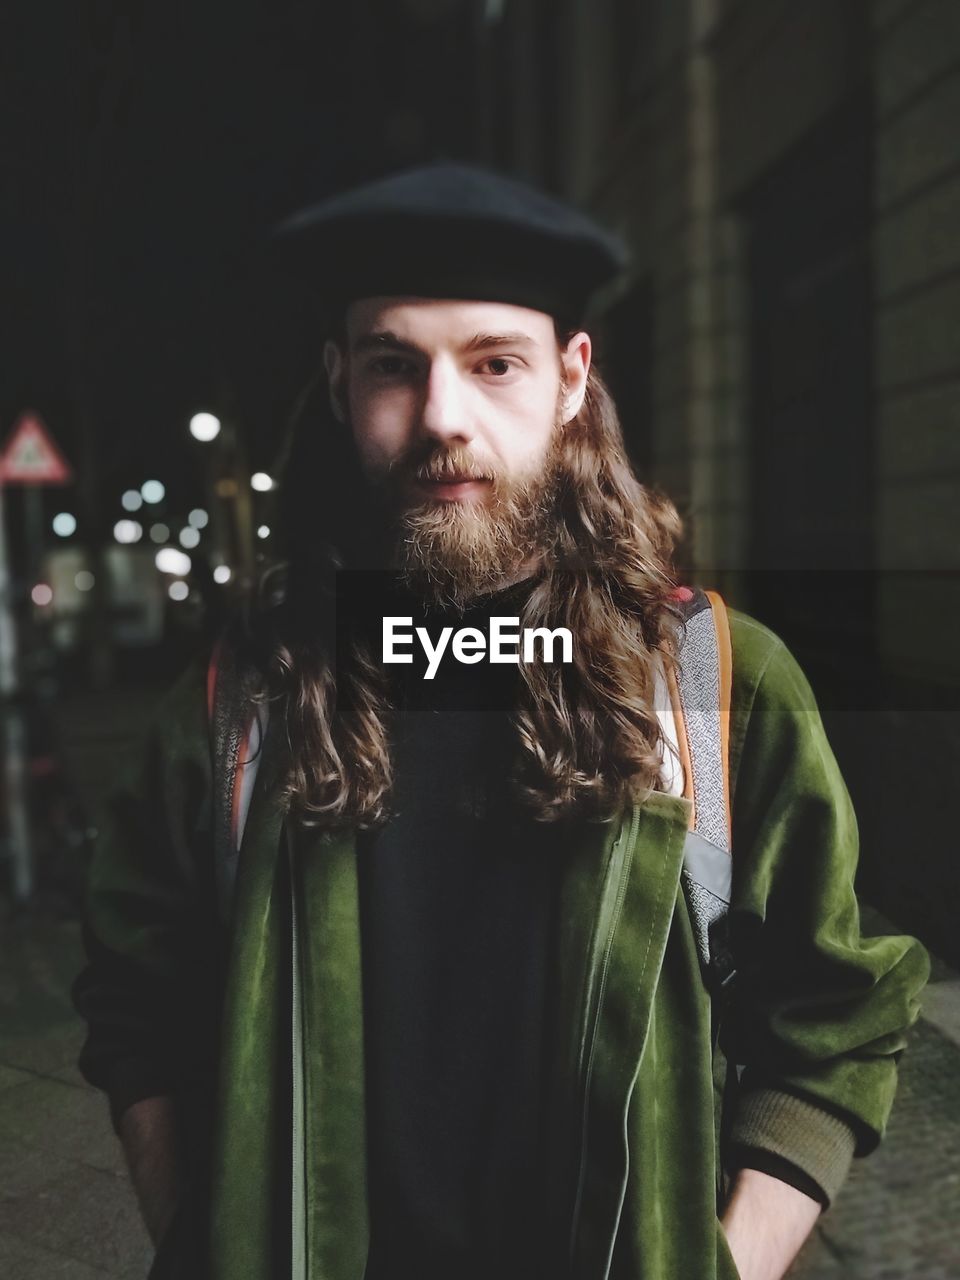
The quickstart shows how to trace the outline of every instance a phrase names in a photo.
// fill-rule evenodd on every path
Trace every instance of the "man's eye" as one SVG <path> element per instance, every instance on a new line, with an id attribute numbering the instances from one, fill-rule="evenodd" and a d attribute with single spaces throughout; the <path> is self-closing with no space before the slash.
<path id="1" fill-rule="evenodd" d="M 371 361 L 369 368 L 375 373 L 386 377 L 407 376 L 412 370 L 412 363 L 403 357 L 395 356 L 384 356 Z"/>
<path id="2" fill-rule="evenodd" d="M 493 357 L 485 362 L 482 367 L 484 371 L 488 372 L 496 377 L 502 377 L 515 370 L 515 366 L 508 358 L 502 357 Z"/>

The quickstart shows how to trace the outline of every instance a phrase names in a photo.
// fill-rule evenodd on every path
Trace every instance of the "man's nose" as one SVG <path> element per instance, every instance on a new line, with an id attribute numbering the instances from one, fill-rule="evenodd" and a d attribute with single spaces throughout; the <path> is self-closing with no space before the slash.
<path id="1" fill-rule="evenodd" d="M 420 424 L 423 433 L 436 439 L 462 443 L 469 442 L 474 435 L 469 408 L 467 390 L 463 383 L 462 375 L 452 362 L 437 360 L 432 363 L 425 384 Z"/>

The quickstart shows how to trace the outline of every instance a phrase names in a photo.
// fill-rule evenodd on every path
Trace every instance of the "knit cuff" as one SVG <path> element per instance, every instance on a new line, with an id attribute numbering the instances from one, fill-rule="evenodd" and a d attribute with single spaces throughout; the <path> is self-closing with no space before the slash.
<path id="1" fill-rule="evenodd" d="M 853 1129 L 838 1117 L 816 1105 L 791 1094 L 768 1088 L 760 1088 L 748 1092 L 741 1098 L 730 1136 L 733 1145 L 768 1151 L 786 1160 L 809 1176 L 822 1189 L 827 1205 L 834 1200 L 847 1175 L 853 1157 L 856 1139 Z"/>

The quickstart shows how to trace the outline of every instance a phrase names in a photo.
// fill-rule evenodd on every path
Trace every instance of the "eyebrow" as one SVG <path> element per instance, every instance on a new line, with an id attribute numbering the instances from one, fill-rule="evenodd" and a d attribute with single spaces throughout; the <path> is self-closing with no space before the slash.
<path id="1" fill-rule="evenodd" d="M 459 348 L 463 353 L 470 353 L 505 346 L 510 346 L 530 348 L 536 345 L 534 340 L 528 335 L 520 331 L 500 333 L 477 333 Z M 359 336 L 353 343 L 354 352 L 361 353 L 366 351 L 387 349 L 403 351 L 412 354 L 423 355 L 422 349 L 400 337 L 392 331 L 385 330 L 366 333 Z"/>
<path id="2" fill-rule="evenodd" d="M 483 350 L 495 347 L 508 346 L 532 347 L 536 345 L 533 339 L 523 332 L 514 331 L 499 334 L 493 333 L 478 333 L 463 346 L 463 351 L 472 351 Z"/>
<path id="3" fill-rule="evenodd" d="M 419 352 L 418 348 L 413 344 L 407 342 L 391 331 L 377 331 L 360 335 L 352 344 L 353 350 L 359 352 L 388 348 L 406 351 L 415 354 Z"/>

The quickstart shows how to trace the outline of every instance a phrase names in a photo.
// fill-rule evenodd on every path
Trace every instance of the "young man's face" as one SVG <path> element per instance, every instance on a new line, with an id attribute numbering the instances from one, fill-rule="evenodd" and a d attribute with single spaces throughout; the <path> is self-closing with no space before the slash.
<path id="1" fill-rule="evenodd" d="M 578 333 L 563 350 L 559 349 L 552 317 L 538 311 L 502 303 L 383 297 L 355 301 L 347 311 L 345 350 L 330 342 L 324 353 L 336 412 L 350 426 L 364 474 L 398 528 L 401 552 L 415 568 L 445 576 L 451 598 L 490 588 L 528 561 L 549 516 L 559 429 L 576 415 L 582 403 L 590 360 L 590 338 Z"/>
<path id="2" fill-rule="evenodd" d="M 370 298 L 351 304 L 347 314 L 345 354 L 329 346 L 326 359 L 355 439 L 365 473 L 376 485 L 391 473 L 397 496 L 408 506 L 424 502 L 488 502 L 493 478 L 518 479 L 536 474 L 544 462 L 556 423 L 563 366 L 552 319 L 542 312 L 500 303 L 401 298 Z M 444 455 L 457 457 L 458 463 L 442 481 L 437 467 L 422 469 L 420 464 Z M 584 361 L 583 344 L 574 344 L 567 380 L 576 382 Z M 579 403 L 565 417 L 572 417 Z"/>

